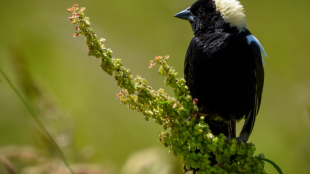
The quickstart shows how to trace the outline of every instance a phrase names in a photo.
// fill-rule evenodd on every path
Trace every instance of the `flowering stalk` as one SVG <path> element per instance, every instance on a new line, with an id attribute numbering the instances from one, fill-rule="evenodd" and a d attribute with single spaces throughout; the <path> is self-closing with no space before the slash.
<path id="1" fill-rule="evenodd" d="M 140 76 L 133 78 L 130 70 L 125 68 L 119 59 L 115 59 L 112 55 L 112 50 L 104 46 L 105 39 L 98 39 L 96 34 L 90 27 L 90 23 L 89 18 L 84 15 L 85 6 L 79 9 L 77 4 L 66 10 L 73 13 L 69 20 L 74 24 L 78 23 L 74 37 L 81 35 L 85 36 L 89 56 L 94 56 L 101 59 L 101 68 L 110 75 L 114 75 L 116 81 L 121 90 L 115 97 L 119 98 L 121 103 L 126 104 L 130 110 L 142 112 L 145 120 L 154 119 L 156 123 L 163 126 L 164 130 L 170 129 L 170 133 L 164 132 L 159 132 L 159 140 L 164 146 L 169 147 L 172 152 L 176 155 L 182 156 L 185 170 L 195 169 L 200 174 L 223 173 L 266 173 L 264 169 L 264 155 L 253 156 L 256 149 L 253 143 L 246 144 L 242 142 L 239 145 L 236 139 L 229 140 L 222 134 L 218 136 L 213 136 L 209 129 L 208 124 L 204 122 L 204 117 L 200 117 L 199 124 L 195 123 L 194 119 L 187 120 L 193 112 L 198 111 L 197 107 L 194 103 L 183 78 L 178 78 L 178 74 L 173 67 L 168 65 L 169 56 L 158 56 L 150 62 L 149 68 L 159 65 L 158 74 L 165 77 L 165 84 L 174 89 L 175 98 L 168 95 L 163 89 L 155 90 L 148 86 L 146 80 Z"/>

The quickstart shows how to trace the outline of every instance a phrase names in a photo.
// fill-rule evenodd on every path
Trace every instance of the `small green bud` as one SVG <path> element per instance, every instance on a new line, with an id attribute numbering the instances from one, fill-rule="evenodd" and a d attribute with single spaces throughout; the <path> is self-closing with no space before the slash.
<path id="1" fill-rule="evenodd" d="M 255 146 L 251 146 L 251 150 L 254 151 L 256 151 L 256 147 Z"/>
<path id="2" fill-rule="evenodd" d="M 235 150 L 236 152 L 236 148 L 232 146 L 230 147 L 230 151 L 234 152 Z"/>

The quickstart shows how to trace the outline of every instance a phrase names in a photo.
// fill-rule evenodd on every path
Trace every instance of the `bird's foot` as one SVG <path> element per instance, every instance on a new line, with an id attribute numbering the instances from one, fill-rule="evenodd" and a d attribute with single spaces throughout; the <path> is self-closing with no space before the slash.
<path id="1" fill-rule="evenodd" d="M 203 116 L 207 116 L 207 114 L 197 111 L 193 111 L 192 113 L 185 122 L 184 125 L 191 119 L 194 117 L 195 119 L 195 124 L 198 124 L 200 120 L 200 117 Z"/>
<path id="2" fill-rule="evenodd" d="M 194 111 L 187 119 L 184 124 L 185 124 L 191 119 L 194 117 L 195 117 L 195 124 L 198 120 L 199 123 L 199 117 L 200 119 L 199 112 L 199 111 L 194 112 L 196 111 Z"/>
<path id="3" fill-rule="evenodd" d="M 200 119 L 200 116 L 207 116 L 207 114 L 197 111 L 193 111 L 193 112 L 188 118 L 184 124 L 186 124 L 191 118 L 195 117 L 195 124 L 198 124 Z M 195 98 L 194 97 L 193 102 L 196 106 L 198 102 L 198 100 L 199 99 Z"/>

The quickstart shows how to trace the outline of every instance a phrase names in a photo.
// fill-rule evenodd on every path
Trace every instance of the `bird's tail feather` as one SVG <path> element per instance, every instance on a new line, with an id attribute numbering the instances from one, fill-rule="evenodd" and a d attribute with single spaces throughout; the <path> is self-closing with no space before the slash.
<path id="1" fill-rule="evenodd" d="M 243 142 L 247 142 L 248 139 L 253 129 L 255 121 L 255 116 L 256 118 L 255 112 L 250 111 L 250 112 L 246 120 L 245 121 L 244 125 L 241 132 L 240 133 L 239 137 Z"/>

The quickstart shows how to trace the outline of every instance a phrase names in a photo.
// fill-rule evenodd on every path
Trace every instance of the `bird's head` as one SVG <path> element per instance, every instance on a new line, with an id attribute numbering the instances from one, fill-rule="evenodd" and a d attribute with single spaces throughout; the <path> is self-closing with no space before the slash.
<path id="1" fill-rule="evenodd" d="M 196 35 L 200 33 L 211 32 L 223 31 L 232 32 L 243 32 L 246 28 L 246 24 L 244 11 L 243 7 L 238 0 L 197 0 L 193 5 L 186 9 L 176 14 L 174 17 L 176 17 L 190 21 L 194 34 Z"/>

